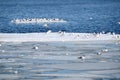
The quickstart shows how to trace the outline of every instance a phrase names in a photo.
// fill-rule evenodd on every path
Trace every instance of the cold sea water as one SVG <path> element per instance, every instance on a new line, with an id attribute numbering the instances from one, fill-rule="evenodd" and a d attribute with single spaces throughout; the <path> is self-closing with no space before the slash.
<path id="1" fill-rule="evenodd" d="M 68 32 L 75 32 L 86 33 L 101 32 L 103 31 L 107 33 L 108 32 L 113 32 L 119 34 L 120 34 L 120 0 L 0 0 L 0 32 L 3 33 L 18 33 L 37 32 L 45 32 L 49 30 L 52 30 L 53 32 L 57 32 L 61 30 Z M 47 28 L 45 27 L 41 24 L 17 24 L 17 25 L 10 22 L 11 20 L 16 19 L 22 19 L 24 18 L 47 18 L 56 18 L 63 19 L 67 21 L 67 23 L 54 23 L 48 24 L 48 26 Z"/>
<path id="2" fill-rule="evenodd" d="M 117 41 L 89 41 L 67 42 L 14 42 L 0 42 L 0 80 L 120 80 L 120 42 L 119 40 Z M 52 30 L 53 32 L 57 32 L 61 30 L 68 32 L 90 33 L 94 33 L 94 32 L 98 33 L 104 31 L 105 33 L 109 32 L 113 33 L 120 34 L 120 0 L 0 0 L 0 33 L 26 33 L 43 32 L 47 32 L 48 30 Z M 32 19 L 35 18 L 44 18 L 49 19 L 56 18 L 63 19 L 67 21 L 66 23 L 47 23 L 48 26 L 46 27 L 42 24 L 19 24 L 11 23 L 11 20 L 18 19 L 26 19 L 28 18 Z"/>

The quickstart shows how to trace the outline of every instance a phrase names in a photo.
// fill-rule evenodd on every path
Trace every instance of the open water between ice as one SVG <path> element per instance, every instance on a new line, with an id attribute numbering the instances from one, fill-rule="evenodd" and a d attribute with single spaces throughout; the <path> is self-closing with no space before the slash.
<path id="1" fill-rule="evenodd" d="M 101 41 L 97 42 L 98 41 L 94 42 L 32 42 L 26 43 L 28 42 L 20 43 L 11 43 L 1 42 L 0 49 L 0 80 L 120 80 L 120 42 L 108 41 Z M 84 59 L 83 57 L 84 55 Z"/>

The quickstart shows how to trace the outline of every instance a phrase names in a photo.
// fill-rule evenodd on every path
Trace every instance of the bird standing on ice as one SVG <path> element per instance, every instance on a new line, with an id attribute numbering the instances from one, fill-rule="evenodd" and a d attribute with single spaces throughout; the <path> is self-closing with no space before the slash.
<path id="1" fill-rule="evenodd" d="M 47 33 L 48 34 L 52 32 L 51 30 L 48 30 Z"/>

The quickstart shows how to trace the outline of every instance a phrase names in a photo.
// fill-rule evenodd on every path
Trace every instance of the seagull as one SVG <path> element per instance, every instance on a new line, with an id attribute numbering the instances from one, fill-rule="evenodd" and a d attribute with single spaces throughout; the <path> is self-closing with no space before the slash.
<path id="1" fill-rule="evenodd" d="M 99 52 L 98 51 L 97 55 L 101 55 L 103 53 Z"/>
<path id="2" fill-rule="evenodd" d="M 33 49 L 38 50 L 38 47 L 36 46 L 34 46 Z"/>
<path id="3" fill-rule="evenodd" d="M 102 52 L 108 52 L 108 49 L 103 49 Z"/>
<path id="4" fill-rule="evenodd" d="M 83 60 L 85 59 L 85 55 L 81 56 L 77 58 Z"/>
<path id="5" fill-rule="evenodd" d="M 117 23 L 120 24 L 120 22 Z"/>
<path id="6" fill-rule="evenodd" d="M 59 36 L 63 36 L 65 33 L 65 31 L 59 31 L 57 32 L 61 35 Z"/>
<path id="7" fill-rule="evenodd" d="M 47 33 L 48 34 L 52 32 L 51 30 L 48 30 Z"/>
<path id="8" fill-rule="evenodd" d="M 48 27 L 48 24 L 46 23 L 42 26 L 47 27 Z"/>

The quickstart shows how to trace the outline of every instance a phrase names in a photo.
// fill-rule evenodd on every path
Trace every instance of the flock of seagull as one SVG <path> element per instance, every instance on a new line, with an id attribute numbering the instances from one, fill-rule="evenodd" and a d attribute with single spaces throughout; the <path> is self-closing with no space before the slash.
<path id="1" fill-rule="evenodd" d="M 35 18 L 31 19 L 27 18 L 28 19 L 17 19 L 11 20 L 12 23 L 19 24 L 32 23 L 45 23 L 43 26 L 46 27 L 48 27 L 48 24 L 46 23 L 58 22 L 68 22 L 62 19 L 56 18 L 51 19 L 41 18 Z M 101 50 L 101 51 L 96 53 L 97 55 L 101 55 L 106 52 L 108 52 L 108 49 L 105 49 Z M 85 60 L 86 58 L 86 56 L 84 55 L 80 56 L 79 55 L 78 59 Z M 105 33 L 100 33 L 98 34 L 94 33 L 92 34 L 96 36 L 94 37 L 98 37 L 102 34 L 103 34 Z M 37 46 L 33 46 L 33 48 L 31 49 L 37 50 L 40 48 Z M 115 33 L 111 34 L 117 38 L 120 38 L 120 36 L 116 36 Z M 61 34 L 64 35 L 64 33 L 66 32 L 62 31 L 57 32 Z M 53 31 L 49 30 L 46 32 L 48 34 L 52 32 Z M 1 50 L 2 53 L 6 52 L 4 51 L 6 50 Z M 2 46 L 1 42 L 0 44 L 0 48 Z M 92 18 L 91 18 L 89 19 L 94 19 Z M 117 23 L 120 24 L 120 22 Z M 78 35 L 78 37 L 79 37 L 79 36 Z"/>
<path id="2" fill-rule="evenodd" d="M 28 18 L 24 18 L 22 19 L 15 19 L 11 20 L 11 23 L 20 24 L 33 24 L 46 23 L 54 23 L 63 22 L 61 23 L 68 22 L 66 20 L 57 18 L 49 18 L 51 19 L 43 18 L 31 18 L 33 19 Z M 46 26 L 46 25 L 45 24 L 45 26 Z"/>

